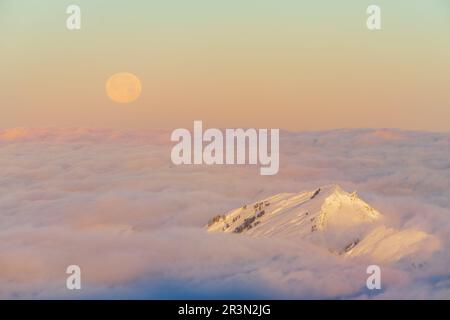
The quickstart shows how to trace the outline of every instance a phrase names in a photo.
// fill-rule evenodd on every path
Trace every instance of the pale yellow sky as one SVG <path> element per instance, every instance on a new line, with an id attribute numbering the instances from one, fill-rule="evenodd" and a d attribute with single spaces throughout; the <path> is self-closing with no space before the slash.
<path id="1" fill-rule="evenodd" d="M 133 128 L 146 128 L 191 126 L 194 120 L 203 120 L 208 127 L 264 127 L 297 130 L 317 130 L 347 127 L 389 127 L 438 131 L 450 131 L 450 4 L 446 1 L 377 1 L 382 9 L 382 30 L 373 32 L 366 29 L 366 9 L 370 1 L 349 1 L 343 5 L 331 0 L 320 0 L 313 4 L 309 1 L 229 1 L 222 3 L 202 0 L 164 4 L 157 0 L 131 4 L 127 1 L 77 1 L 82 10 L 82 30 L 69 32 L 65 27 L 66 8 L 70 1 L 0 0 L 0 85 L 1 109 L 0 127 L 63 127 L 67 126 Z M 105 93 L 105 81 L 118 71 L 135 73 L 142 81 L 142 96 L 136 101 L 127 105 L 113 103 Z"/>

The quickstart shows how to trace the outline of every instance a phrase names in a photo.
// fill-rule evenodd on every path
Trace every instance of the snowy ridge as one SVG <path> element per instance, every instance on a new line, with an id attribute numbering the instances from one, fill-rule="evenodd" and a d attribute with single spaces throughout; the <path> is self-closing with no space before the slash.
<path id="1" fill-rule="evenodd" d="M 439 246 L 437 239 L 419 230 L 410 229 L 401 231 L 386 227 L 382 225 L 383 217 L 378 211 L 369 205 L 358 196 L 356 192 L 348 193 L 335 184 L 316 189 L 312 191 L 297 193 L 282 193 L 231 211 L 224 215 L 219 215 L 210 220 L 206 227 L 209 232 L 220 232 L 240 234 L 255 237 L 280 237 L 294 240 L 299 239 L 306 239 L 336 254 L 350 256 L 368 255 L 379 261 L 393 261 L 398 260 L 419 250 L 436 250 Z"/>

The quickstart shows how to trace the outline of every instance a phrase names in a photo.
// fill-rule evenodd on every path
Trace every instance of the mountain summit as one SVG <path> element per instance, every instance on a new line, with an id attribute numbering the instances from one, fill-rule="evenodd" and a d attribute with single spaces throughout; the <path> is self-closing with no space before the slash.
<path id="1" fill-rule="evenodd" d="M 389 261 L 398 260 L 419 250 L 434 251 L 440 246 L 437 239 L 419 230 L 409 229 L 400 231 L 384 226 L 382 214 L 361 199 L 356 192 L 348 193 L 337 185 L 330 185 L 310 191 L 298 193 L 286 193 L 278 194 L 262 200 L 231 211 L 224 215 L 219 215 L 210 220 L 206 227 L 209 232 L 220 232 L 240 234 L 255 237 L 276 237 L 296 240 L 300 239 L 309 241 L 336 254 L 349 256 L 368 255 L 378 261 Z"/>

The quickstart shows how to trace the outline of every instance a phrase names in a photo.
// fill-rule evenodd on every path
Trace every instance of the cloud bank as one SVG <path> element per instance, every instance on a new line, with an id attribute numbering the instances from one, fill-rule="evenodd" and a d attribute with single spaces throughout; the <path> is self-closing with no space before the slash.
<path id="1" fill-rule="evenodd" d="M 255 166 L 221 166 L 175 167 L 170 160 L 170 132 L 161 130 L 145 131 L 124 131 L 81 129 L 18 129 L 0 130 L 0 298 L 7 298 L 332 298 L 450 298 L 450 219 L 450 134 L 388 130 L 339 130 L 323 132 L 281 132 L 280 137 L 280 172 L 274 176 L 260 176 Z M 365 289 L 366 267 L 372 262 L 359 259 L 342 259 L 307 243 L 293 243 L 279 239 L 255 239 L 234 235 L 205 233 L 204 225 L 213 216 L 277 193 L 308 190 L 335 182 L 350 191 L 355 190 L 386 217 L 394 228 L 418 228 L 439 238 L 443 249 L 430 256 L 417 256 L 397 263 L 382 266 L 383 291 L 373 294 Z M 78 264 L 82 270 L 83 289 L 76 292 L 65 289 L 66 266 Z"/>

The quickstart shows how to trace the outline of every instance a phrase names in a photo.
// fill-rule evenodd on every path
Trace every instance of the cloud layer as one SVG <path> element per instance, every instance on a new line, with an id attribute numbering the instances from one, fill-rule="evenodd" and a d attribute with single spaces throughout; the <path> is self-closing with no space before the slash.
<path id="1" fill-rule="evenodd" d="M 440 298 L 450 298 L 450 254 L 448 250 L 450 233 L 450 134 L 383 130 L 341 130 L 322 132 L 282 132 L 280 136 L 280 170 L 277 176 L 260 176 L 257 166 L 177 167 L 170 163 L 170 131 L 124 131 L 73 129 L 18 129 L 0 130 L 0 292 L 0 298 L 71 298 L 75 297 L 138 298 Z M 366 269 L 370 261 L 338 258 L 306 243 L 292 243 L 281 240 L 253 239 L 234 235 L 206 233 L 203 226 L 213 216 L 277 193 L 306 191 L 329 183 L 337 183 L 349 191 L 356 190 L 369 203 L 383 213 L 393 227 L 418 228 L 439 238 L 444 249 L 430 256 L 417 256 L 393 265 L 382 266 L 383 291 L 374 296 L 365 289 Z M 83 289 L 75 293 L 65 289 L 66 266 L 78 264 L 82 270 Z"/>

